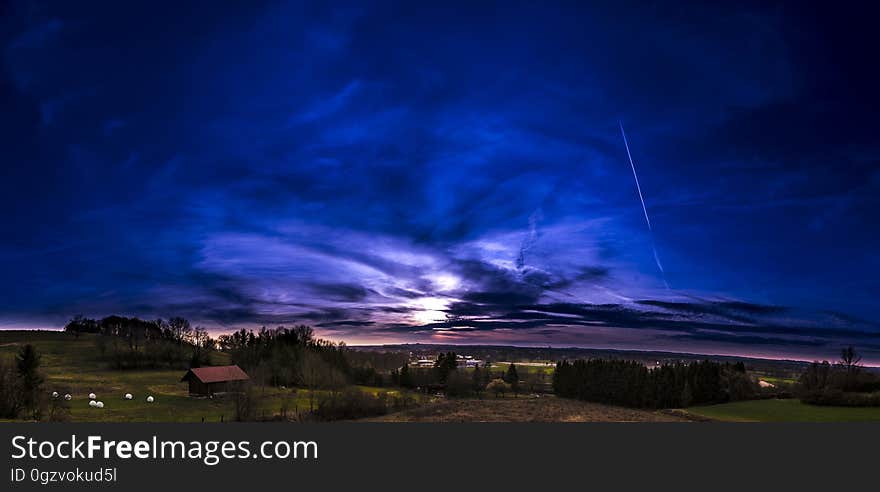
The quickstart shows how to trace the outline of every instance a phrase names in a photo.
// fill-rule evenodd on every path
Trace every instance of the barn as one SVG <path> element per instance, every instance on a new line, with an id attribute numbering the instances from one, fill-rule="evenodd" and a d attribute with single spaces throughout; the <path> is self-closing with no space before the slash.
<path id="1" fill-rule="evenodd" d="M 188 382 L 190 395 L 208 396 L 220 393 L 235 391 L 243 384 L 249 380 L 249 376 L 237 365 L 230 365 L 228 366 L 214 366 L 208 367 L 192 368 L 182 377 L 181 382 Z"/>

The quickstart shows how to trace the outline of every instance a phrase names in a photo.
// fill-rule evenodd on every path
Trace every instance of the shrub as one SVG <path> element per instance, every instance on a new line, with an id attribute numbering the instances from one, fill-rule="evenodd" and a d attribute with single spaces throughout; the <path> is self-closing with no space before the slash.
<path id="1" fill-rule="evenodd" d="M 379 392 L 376 396 L 353 387 L 348 387 L 341 391 L 336 391 L 326 394 L 319 400 L 317 409 L 313 413 L 322 420 L 346 420 L 383 415 L 389 412 L 389 405 L 394 404 L 393 399 L 387 392 Z"/>
<path id="2" fill-rule="evenodd" d="M 865 393 L 853 392 L 847 392 L 835 389 L 825 389 L 806 393 L 801 396 L 801 401 L 808 404 L 828 406 L 868 407 L 880 406 L 880 392 Z"/>
<path id="3" fill-rule="evenodd" d="M 453 371 L 448 376 L 445 391 L 448 396 L 455 397 L 465 397 L 470 396 L 473 392 L 473 382 L 471 377 L 466 373 L 458 371 Z"/>
<path id="4" fill-rule="evenodd" d="M 504 394 L 511 391 L 511 386 L 507 383 L 500 379 L 495 379 L 488 384 L 486 388 L 487 391 L 493 393 L 496 397 L 500 396 L 504 396 Z"/>

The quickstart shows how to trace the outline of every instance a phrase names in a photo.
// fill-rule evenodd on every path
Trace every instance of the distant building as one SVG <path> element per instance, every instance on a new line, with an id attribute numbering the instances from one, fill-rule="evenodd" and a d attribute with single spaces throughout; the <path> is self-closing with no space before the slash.
<path id="1" fill-rule="evenodd" d="M 456 365 L 460 368 L 472 368 L 483 365 L 483 361 L 475 358 L 472 356 L 456 355 Z M 421 358 L 410 361 L 410 365 L 416 367 L 434 367 L 436 360 L 436 358 L 423 357 Z"/>
<path id="2" fill-rule="evenodd" d="M 483 365 L 481 360 L 476 359 L 472 356 L 468 355 L 465 356 L 459 355 L 457 357 L 457 367 L 462 368 L 473 368 L 479 365 Z"/>
<path id="3" fill-rule="evenodd" d="M 194 368 L 188 370 L 186 374 L 182 377 L 181 382 L 188 382 L 190 395 L 208 396 L 220 393 L 235 391 L 243 384 L 249 380 L 249 376 L 237 365 L 232 365 L 228 366 L 217 366 Z"/>

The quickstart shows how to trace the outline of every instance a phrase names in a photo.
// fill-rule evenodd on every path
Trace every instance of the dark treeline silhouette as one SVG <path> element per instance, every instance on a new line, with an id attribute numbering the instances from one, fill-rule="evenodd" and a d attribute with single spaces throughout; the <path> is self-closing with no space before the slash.
<path id="1" fill-rule="evenodd" d="M 743 363 L 725 364 L 708 361 L 667 364 L 651 369 L 638 362 L 621 360 L 591 359 L 559 362 L 553 375 L 553 389 L 558 396 L 608 404 L 642 408 L 675 408 L 755 398 L 758 393 L 757 385 L 747 376 Z"/>
<path id="2" fill-rule="evenodd" d="M 256 381 L 274 386 L 303 386 L 311 388 L 327 388 L 343 386 L 351 381 L 353 371 L 346 357 L 346 349 L 344 343 L 337 344 L 315 337 L 312 328 L 302 325 L 293 328 L 279 327 L 272 329 L 262 328 L 257 331 L 243 329 L 217 338 L 219 350 L 229 353 L 234 363 L 242 367 Z"/>
<path id="3" fill-rule="evenodd" d="M 114 368 L 123 369 L 154 368 L 158 367 L 181 368 L 196 367 L 210 364 L 210 353 L 216 344 L 203 327 L 193 327 L 188 320 L 180 317 L 173 317 L 169 319 L 143 320 L 138 318 L 113 315 L 97 320 L 77 315 L 65 327 L 65 331 L 78 338 L 83 333 L 96 334 L 95 342 L 99 358 L 106 361 Z"/>
<path id="4" fill-rule="evenodd" d="M 852 346 L 842 349 L 840 360 L 833 365 L 827 361 L 819 362 L 813 362 L 799 378 L 798 385 L 801 400 L 806 403 L 821 405 L 860 406 L 880 406 L 880 378 L 875 374 L 864 370 L 861 364 L 861 357 Z"/>

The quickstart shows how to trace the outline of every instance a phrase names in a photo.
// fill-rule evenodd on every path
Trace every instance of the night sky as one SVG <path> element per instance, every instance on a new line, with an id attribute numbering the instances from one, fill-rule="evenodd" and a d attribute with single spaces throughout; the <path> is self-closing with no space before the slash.
<path id="1" fill-rule="evenodd" d="M 876 217 L 880 191 L 875 15 L 834 2 L 820 7 L 764 1 L 751 3 L 568 2 L 554 6 L 505 2 L 334 4 L 215 2 L 199 7 L 167 2 L 3 2 L 0 26 L 0 89 L 2 164 L 0 234 L 0 328 L 60 328 L 72 315 L 184 316 L 216 333 L 237 328 L 310 323 L 321 336 L 353 343 L 431 342 L 604 347 L 833 359 L 844 344 L 855 344 L 869 362 L 880 362 L 880 231 Z M 653 232 L 646 223 L 618 123 L 625 127 Z"/>

